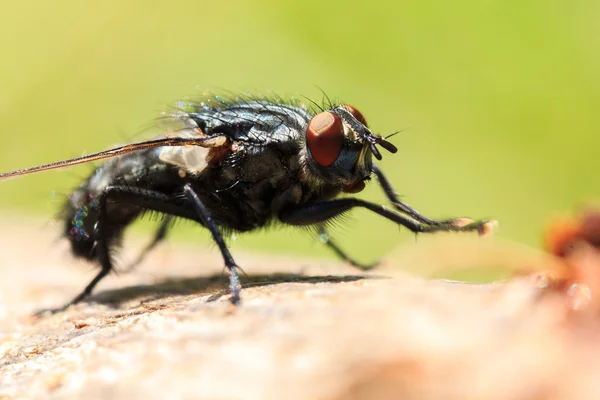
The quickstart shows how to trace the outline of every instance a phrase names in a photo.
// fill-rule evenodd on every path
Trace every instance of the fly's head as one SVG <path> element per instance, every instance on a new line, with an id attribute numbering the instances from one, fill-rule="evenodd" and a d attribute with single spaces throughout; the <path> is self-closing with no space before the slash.
<path id="1" fill-rule="evenodd" d="M 377 146 L 381 147 L 392 153 L 396 153 L 397 148 L 381 136 L 375 135 L 369 129 L 365 118 L 355 107 L 348 105 L 341 105 L 318 114 L 313 117 L 309 123 L 306 132 L 307 162 L 309 169 L 323 181 L 340 187 L 342 191 L 349 193 L 358 193 L 365 187 L 364 181 L 368 179 L 372 171 L 372 156 L 381 160 L 381 154 Z"/>

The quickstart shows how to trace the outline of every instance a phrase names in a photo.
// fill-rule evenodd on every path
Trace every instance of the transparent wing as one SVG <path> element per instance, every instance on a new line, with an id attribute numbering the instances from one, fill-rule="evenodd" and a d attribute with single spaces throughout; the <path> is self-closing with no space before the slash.
<path id="1" fill-rule="evenodd" d="M 9 178 L 48 170 L 57 169 L 99 160 L 110 158 L 127 154 L 137 151 L 163 147 L 179 147 L 202 148 L 211 148 L 223 146 L 227 143 L 227 138 L 223 136 L 209 137 L 197 137 L 197 133 L 195 137 L 183 137 L 179 136 L 171 137 L 167 137 L 121 146 L 115 148 L 84 156 L 18 170 L 8 172 L 0 174 L 0 180 Z"/>

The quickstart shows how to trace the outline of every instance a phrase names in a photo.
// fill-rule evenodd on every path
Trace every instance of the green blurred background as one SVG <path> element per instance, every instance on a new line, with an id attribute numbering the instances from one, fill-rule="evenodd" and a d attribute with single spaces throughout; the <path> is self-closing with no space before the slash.
<path id="1" fill-rule="evenodd" d="M 385 155 L 382 166 L 406 201 L 430 217 L 464 216 L 497 218 L 500 222 L 499 236 L 538 246 L 542 226 L 556 211 L 570 211 L 583 201 L 600 197 L 598 116 L 600 94 L 600 1 L 495 1 L 483 0 L 370 2 L 324 1 L 281 2 L 277 1 L 101 1 L 56 0 L 5 2 L 0 18 L 0 131 L 3 139 L 0 169 L 5 171 L 97 151 L 130 140 L 166 106 L 183 97 L 196 97 L 209 88 L 305 95 L 320 101 L 320 87 L 330 96 L 354 105 L 365 114 L 373 131 L 384 134 L 403 129 L 393 140 L 400 150 L 395 156 Z M 24 211 L 50 220 L 67 194 L 90 170 L 84 166 L 61 172 L 51 172 L 5 181 L 0 186 L 0 206 L 5 210 Z M 333 233 L 361 260 L 370 261 L 413 236 L 379 217 L 358 210 Z M 289 229 L 245 235 L 233 242 L 234 247 L 323 255 L 330 254 L 304 231 Z M 194 224 L 181 224 L 173 237 L 197 241 L 209 247 L 207 238 Z M 381 203 L 385 200 L 378 186 L 372 185 L 361 196 Z"/>

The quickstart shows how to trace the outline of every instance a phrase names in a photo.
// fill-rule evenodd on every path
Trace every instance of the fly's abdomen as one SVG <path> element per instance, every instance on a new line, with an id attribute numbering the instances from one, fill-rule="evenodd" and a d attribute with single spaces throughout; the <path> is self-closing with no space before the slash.
<path id="1" fill-rule="evenodd" d="M 95 196 L 87 190 L 86 186 L 87 180 L 82 186 L 70 194 L 67 202 L 64 208 L 63 217 L 65 221 L 64 233 L 70 242 L 73 253 L 78 257 L 82 257 L 91 260 L 96 258 L 95 246 L 96 238 L 96 228 L 99 214 L 97 202 L 94 198 Z"/>
<path id="2" fill-rule="evenodd" d="M 70 194 L 68 200 L 63 209 L 64 227 L 64 234 L 70 242 L 72 250 L 75 256 L 91 260 L 97 259 L 96 244 L 100 234 L 110 247 L 119 243 L 124 228 L 132 222 L 141 212 L 139 208 L 113 202 L 109 200 L 106 204 L 106 209 L 101 216 L 100 203 L 101 197 L 106 187 L 116 185 L 121 186 L 133 184 L 131 174 L 141 167 L 135 161 L 140 156 L 126 157 L 120 160 L 110 161 L 99 168 L 75 190 Z"/>

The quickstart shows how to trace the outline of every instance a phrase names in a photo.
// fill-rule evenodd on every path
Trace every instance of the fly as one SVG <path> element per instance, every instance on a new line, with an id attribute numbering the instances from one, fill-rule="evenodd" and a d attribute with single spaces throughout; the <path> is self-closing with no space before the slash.
<path id="1" fill-rule="evenodd" d="M 88 297 L 99 282 L 113 270 L 112 251 L 120 242 L 125 228 L 146 211 L 162 212 L 166 217 L 142 257 L 167 235 L 171 218 L 180 217 L 195 221 L 209 230 L 222 255 L 228 275 L 232 303 L 239 304 L 241 287 L 236 264 L 223 238 L 225 233 L 254 231 L 273 223 L 314 227 L 324 242 L 339 256 L 360 269 L 370 268 L 353 261 L 328 237 L 326 223 L 356 208 L 364 208 L 416 233 L 431 233 L 441 231 L 473 231 L 483 234 L 489 232 L 495 221 L 475 221 L 465 218 L 438 220 L 430 219 L 399 200 L 389 181 L 373 159 L 381 160 L 381 149 L 396 154 L 397 148 L 384 137 L 372 133 L 363 114 L 354 107 L 346 104 L 308 107 L 295 100 L 237 97 L 224 100 L 215 95 L 198 102 L 179 102 L 175 111 L 158 119 L 162 137 L 118 147 L 85 156 L 0 174 L 1 179 L 70 166 L 103 159 L 108 159 L 72 192 L 63 208 L 64 235 L 69 241 L 74 255 L 99 264 L 101 270 L 76 297 L 55 311 L 59 311 Z M 353 194 L 361 192 L 372 175 L 377 179 L 391 205 L 387 207 L 353 197 L 339 197 L 342 193 Z"/>

